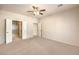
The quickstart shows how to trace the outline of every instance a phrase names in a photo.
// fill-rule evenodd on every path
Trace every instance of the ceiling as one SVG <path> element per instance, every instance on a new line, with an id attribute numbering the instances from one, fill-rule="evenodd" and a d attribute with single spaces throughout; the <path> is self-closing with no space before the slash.
<path id="1" fill-rule="evenodd" d="M 71 8 L 78 7 L 79 5 L 77 4 L 62 4 L 64 5 L 60 7 L 56 6 L 59 4 L 0 4 L 0 10 L 2 10 L 12 12 L 21 14 L 33 17 L 41 18 L 52 14 L 55 13 L 63 11 Z M 29 13 L 26 11 L 33 10 L 32 7 L 32 6 L 36 6 L 40 8 L 38 9 L 46 9 L 46 12 L 45 10 L 44 15 L 35 16 L 31 13 Z"/>

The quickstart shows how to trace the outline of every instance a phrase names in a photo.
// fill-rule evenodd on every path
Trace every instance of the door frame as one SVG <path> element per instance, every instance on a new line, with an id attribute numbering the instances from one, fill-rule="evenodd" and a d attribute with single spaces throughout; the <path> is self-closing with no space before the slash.
<path id="1" fill-rule="evenodd" d="M 11 20 L 11 21 L 21 21 L 22 22 L 22 40 L 27 39 L 27 22 L 23 20 L 13 20 L 13 19 L 9 19 L 9 20 Z M 7 41 L 8 40 L 7 37 L 6 37 L 7 35 L 5 36 L 6 38 L 5 38 L 6 40 L 5 41 L 6 41 L 6 44 L 8 44 L 8 43 L 12 43 L 13 39 L 12 39 L 12 32 L 10 33 L 11 34 L 11 37 L 9 36 L 11 39 L 9 39 L 10 41 L 9 42 Z M 6 25 L 7 23 L 5 25 L 5 28 L 7 28 L 7 25 Z M 5 20 L 8 20 L 8 18 L 6 18 Z M 12 28 L 12 24 L 11 24 L 11 28 Z M 5 32 L 5 35 L 7 32 Z M 12 31 L 12 29 L 11 30 Z M 6 22 L 6 21 L 5 21 Z M 11 23 L 12 23 L 12 22 Z M 6 29 L 7 30 L 7 29 Z"/>

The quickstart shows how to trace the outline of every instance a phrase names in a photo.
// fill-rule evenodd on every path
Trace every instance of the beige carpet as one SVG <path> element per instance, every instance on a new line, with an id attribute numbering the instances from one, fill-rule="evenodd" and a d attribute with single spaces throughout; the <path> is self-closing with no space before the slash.
<path id="1" fill-rule="evenodd" d="M 0 46 L 0 53 L 1 55 L 5 55 L 9 54 L 7 55 L 12 54 L 10 55 L 14 54 L 12 55 L 19 55 L 17 54 L 24 55 L 31 55 L 29 54 L 34 55 L 52 55 L 50 54 L 54 55 L 58 54 L 56 55 L 62 54 L 60 55 L 65 54 L 69 54 L 67 55 L 71 54 L 75 54 L 73 55 L 78 54 L 79 54 L 79 47 L 72 46 L 67 44 L 62 43 L 51 40 L 39 38 L 35 37 L 37 38 L 35 38 L 24 40 L 19 40 L 15 42 L 11 43 L 7 45 L 5 45 L 5 44 Z"/>

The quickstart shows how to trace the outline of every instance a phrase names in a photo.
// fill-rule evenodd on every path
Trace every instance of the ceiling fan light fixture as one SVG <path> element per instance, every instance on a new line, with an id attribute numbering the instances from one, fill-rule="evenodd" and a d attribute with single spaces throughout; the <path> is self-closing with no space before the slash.
<path id="1" fill-rule="evenodd" d="M 34 15 L 36 14 L 35 10 L 34 13 L 33 11 Z"/>
<path id="2" fill-rule="evenodd" d="M 34 11 L 34 15 L 39 15 L 39 11 Z"/>
<path id="3" fill-rule="evenodd" d="M 38 14 L 36 15 L 39 15 L 39 11 L 35 12 Z"/>
<path id="4" fill-rule="evenodd" d="M 34 11 L 27 11 L 33 13 L 34 16 L 41 15 L 43 15 L 43 12 L 47 10 L 43 9 L 40 10 L 39 7 L 32 6 L 33 10 Z"/>

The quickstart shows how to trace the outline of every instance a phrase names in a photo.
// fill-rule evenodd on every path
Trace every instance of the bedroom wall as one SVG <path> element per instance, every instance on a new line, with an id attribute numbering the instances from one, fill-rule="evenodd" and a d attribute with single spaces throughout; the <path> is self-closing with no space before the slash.
<path id="1" fill-rule="evenodd" d="M 43 37 L 49 39 L 54 40 L 68 44 L 72 45 L 77 46 L 79 47 L 79 7 L 77 8 L 75 8 L 67 10 L 57 13 L 54 14 L 41 19 L 42 27 L 42 28 L 43 34 L 42 32 Z"/>
<path id="2" fill-rule="evenodd" d="M 34 36 L 35 32 L 33 29 L 33 23 L 38 21 L 36 20 L 38 19 L 30 17 L 19 14 L 14 13 L 6 11 L 4 11 L 0 10 L 0 44 L 4 43 L 5 41 L 5 19 L 8 18 L 12 20 L 24 20 L 22 21 L 27 22 L 26 26 L 27 24 L 27 37 L 30 38 Z"/>

